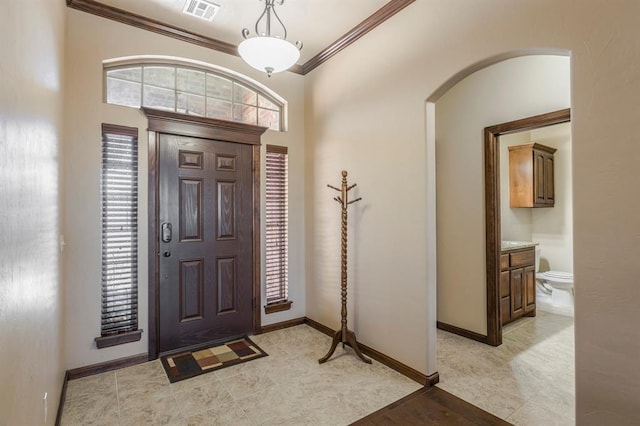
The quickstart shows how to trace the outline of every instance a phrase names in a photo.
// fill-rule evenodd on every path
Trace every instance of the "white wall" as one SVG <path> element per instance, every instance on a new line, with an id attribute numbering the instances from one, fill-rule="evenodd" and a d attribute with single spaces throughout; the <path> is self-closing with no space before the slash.
<path id="1" fill-rule="evenodd" d="M 531 132 L 531 142 L 535 142 L 558 149 L 554 155 L 555 195 L 555 203 L 554 208 L 543 208 L 531 209 L 532 221 L 532 233 L 531 240 L 540 243 L 540 270 L 552 270 L 568 272 L 573 272 L 573 202 L 571 160 L 571 135 L 570 122 L 559 125 L 538 129 Z"/>
<path id="2" fill-rule="evenodd" d="M 427 211 L 437 200 L 425 196 L 427 176 L 435 176 L 435 170 L 426 169 L 425 138 L 434 122 L 425 121 L 425 99 L 435 102 L 446 89 L 480 66 L 520 54 L 558 50 L 571 51 L 574 230 L 574 274 L 582 289 L 576 293 L 576 372 L 577 424 L 637 424 L 640 420 L 640 373 L 636 367 L 640 352 L 640 307 L 639 264 L 635 259 L 640 256 L 640 199 L 634 196 L 640 183 L 640 146 L 635 139 L 640 81 L 637 77 L 640 61 L 639 28 L 640 3 L 625 0 L 599 1 L 522 0 L 514 3 L 497 0 L 419 0 L 306 76 L 307 200 L 307 314 L 336 328 L 339 315 L 338 276 L 337 211 L 324 184 L 337 182 L 340 169 L 347 168 L 364 198 L 351 229 L 350 246 L 355 248 L 351 269 L 352 301 L 357 305 L 350 324 L 363 342 L 426 373 L 435 359 L 435 340 L 426 325 L 436 313 L 426 308 L 436 296 L 435 289 L 427 289 L 425 259 L 429 238 L 423 225 Z M 532 115 L 538 110 L 512 110 L 513 117 L 491 117 L 490 124 Z M 483 245 L 471 242 L 473 252 L 482 257 Z M 481 175 L 470 191 L 481 192 Z M 542 112 L 554 109 L 556 105 L 544 105 Z M 476 240 L 482 232 L 474 231 Z"/>
<path id="3" fill-rule="evenodd" d="M 534 241 L 538 243 L 541 250 L 540 259 L 540 271 L 552 270 L 573 272 L 573 264 L 572 218 L 573 214 L 571 158 L 571 126 L 569 122 L 557 125 L 503 136 L 499 140 L 500 150 L 501 220 L 502 240 Z M 508 147 L 535 142 L 557 149 L 554 155 L 555 195 L 555 203 L 553 208 L 510 208 L 509 203 L 509 154 Z"/>
<path id="4" fill-rule="evenodd" d="M 437 284 L 438 321 L 486 335 L 486 260 L 484 174 L 484 127 L 570 107 L 570 66 L 568 56 L 525 56 L 504 61 L 478 71 L 461 81 L 436 102 L 436 152 L 438 279 Z M 521 232 L 531 231 L 531 219 Z M 503 156 L 500 164 L 508 164 L 508 156 Z"/>
<path id="5" fill-rule="evenodd" d="M 290 73 L 277 74 L 269 79 L 265 75 L 249 68 L 239 58 L 202 48 L 74 10 L 68 9 L 66 69 L 65 132 L 65 173 L 64 178 L 66 214 L 64 219 L 67 242 L 66 271 L 67 290 L 66 341 L 67 349 L 66 368 L 74 368 L 147 352 L 148 348 L 148 315 L 147 178 L 148 168 L 146 118 L 136 109 L 102 103 L 102 60 L 134 55 L 168 55 L 211 63 L 245 74 L 270 88 L 289 102 L 289 132 L 267 132 L 262 139 L 263 147 L 262 154 L 263 166 L 266 143 L 289 146 L 290 246 L 290 297 L 293 302 L 292 309 L 284 312 L 262 316 L 262 325 L 304 316 L 305 310 L 304 253 L 304 168 L 303 77 Z M 141 341 L 99 350 L 95 348 L 94 340 L 100 333 L 100 160 L 101 122 L 138 127 L 140 140 L 139 173 L 140 184 L 139 227 L 139 327 L 145 330 Z M 264 186 L 264 166 L 262 180 Z"/>
<path id="6" fill-rule="evenodd" d="M 3 1 L 0 16 L 0 167 L 0 366 L 0 425 L 19 425 L 54 424 L 64 374 L 63 315 L 63 282 L 60 278 L 60 257 L 58 247 L 59 223 L 62 212 L 59 178 L 61 161 L 65 3 L 50 0 L 28 1 Z M 44 393 L 48 394 L 46 415 L 43 401 Z"/>

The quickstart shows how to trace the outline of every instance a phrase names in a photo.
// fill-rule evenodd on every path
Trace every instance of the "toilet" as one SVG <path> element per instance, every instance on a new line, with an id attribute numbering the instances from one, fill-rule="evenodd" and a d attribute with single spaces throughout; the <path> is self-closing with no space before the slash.
<path id="1" fill-rule="evenodd" d="M 546 304 L 549 311 L 562 314 L 573 315 L 574 301 L 574 282 L 572 273 L 555 271 L 539 272 L 540 256 L 540 246 L 536 246 L 535 251 L 536 292 L 537 304 L 544 310 Z"/>

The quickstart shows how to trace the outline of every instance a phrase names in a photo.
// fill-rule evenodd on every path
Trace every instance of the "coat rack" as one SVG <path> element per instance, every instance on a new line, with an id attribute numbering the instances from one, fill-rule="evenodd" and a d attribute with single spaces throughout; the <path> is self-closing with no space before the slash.
<path id="1" fill-rule="evenodd" d="M 343 349 L 346 343 L 353 349 L 360 359 L 366 363 L 371 363 L 371 360 L 365 357 L 360 350 L 356 338 L 355 333 L 347 328 L 347 209 L 349 205 L 361 200 L 361 197 L 350 201 L 348 199 L 348 192 L 358 184 L 347 186 L 347 171 L 342 170 L 342 184 L 341 188 L 337 188 L 331 185 L 326 185 L 342 194 L 333 198 L 341 205 L 342 214 L 341 233 L 341 297 L 342 301 L 341 318 L 341 329 L 334 334 L 331 347 L 327 354 L 319 360 L 319 363 L 325 363 L 333 354 L 339 342 L 342 343 Z"/>

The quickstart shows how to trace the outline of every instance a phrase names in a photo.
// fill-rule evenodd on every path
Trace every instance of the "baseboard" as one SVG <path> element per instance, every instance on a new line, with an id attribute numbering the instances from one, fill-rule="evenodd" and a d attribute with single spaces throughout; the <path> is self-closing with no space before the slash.
<path id="1" fill-rule="evenodd" d="M 335 330 L 332 329 L 310 318 L 306 317 L 304 319 L 305 324 L 306 324 L 319 331 L 326 335 L 331 337 L 335 334 Z"/>
<path id="2" fill-rule="evenodd" d="M 263 326 L 262 326 L 260 330 L 260 334 L 266 333 L 287 328 L 299 325 L 305 324 L 305 319 L 303 316 L 302 318 L 298 318 L 280 322 Z"/>
<path id="3" fill-rule="evenodd" d="M 60 426 L 62 417 L 63 409 L 66 398 L 68 379 L 69 381 L 69 375 L 68 370 L 65 374 L 63 381 L 60 397 L 55 424 L 56 426 Z"/>
<path id="4" fill-rule="evenodd" d="M 477 341 L 483 343 L 488 344 L 487 336 L 468 330 L 457 327 L 452 325 L 437 321 L 437 328 L 451 333 Z"/>
<path id="5" fill-rule="evenodd" d="M 427 377 L 427 384 L 424 386 L 430 387 L 435 386 L 438 382 L 439 384 L 439 374 L 440 373 L 436 372 L 428 376 Z"/>
<path id="6" fill-rule="evenodd" d="M 145 353 L 136 355 L 105 362 L 69 370 L 67 372 L 68 380 L 72 380 L 118 369 L 150 361 L 147 353 Z"/>
<path id="7" fill-rule="evenodd" d="M 364 354 L 411 379 L 419 383 L 424 386 L 432 386 L 439 382 L 439 375 L 437 372 L 429 376 L 422 373 L 393 358 L 378 351 L 360 342 L 357 343 Z M 305 317 L 304 322 L 313 328 L 329 336 L 333 336 L 336 331 L 318 322 L 307 317 Z"/>

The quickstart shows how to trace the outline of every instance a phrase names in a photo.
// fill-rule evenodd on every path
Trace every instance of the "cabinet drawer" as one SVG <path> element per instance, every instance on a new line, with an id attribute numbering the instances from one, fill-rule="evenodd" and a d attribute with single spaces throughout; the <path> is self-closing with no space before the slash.
<path id="1" fill-rule="evenodd" d="M 535 253 L 534 248 L 530 250 L 524 251 L 510 254 L 510 265 L 513 269 L 513 267 L 521 267 L 533 265 L 535 264 Z"/>
<path id="2" fill-rule="evenodd" d="M 501 271 L 509 268 L 509 254 L 501 254 L 500 265 L 500 269 Z"/>

